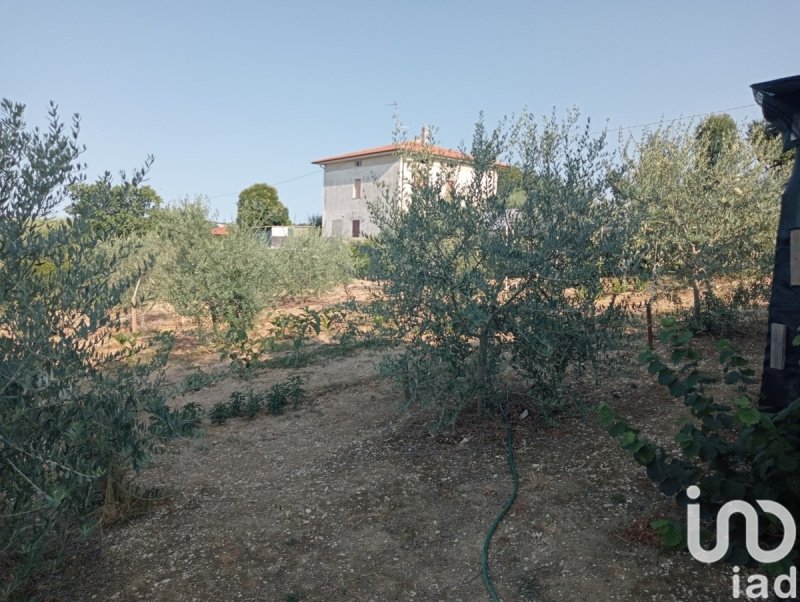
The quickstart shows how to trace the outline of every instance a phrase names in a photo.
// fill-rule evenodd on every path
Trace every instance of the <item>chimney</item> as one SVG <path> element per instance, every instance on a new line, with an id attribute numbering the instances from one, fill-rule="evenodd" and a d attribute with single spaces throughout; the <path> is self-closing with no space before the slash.
<path id="1" fill-rule="evenodd" d="M 427 126 L 423 125 L 422 127 L 420 140 L 423 145 L 425 145 L 429 144 L 430 140 L 429 139 L 429 130 Z"/>

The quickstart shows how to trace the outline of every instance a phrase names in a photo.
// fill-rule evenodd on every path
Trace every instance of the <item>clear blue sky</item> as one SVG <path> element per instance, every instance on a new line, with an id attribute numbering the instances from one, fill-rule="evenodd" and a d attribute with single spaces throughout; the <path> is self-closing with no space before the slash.
<path id="1" fill-rule="evenodd" d="M 221 220 L 234 218 L 237 192 L 255 182 L 274 183 L 295 222 L 322 211 L 322 174 L 312 159 L 391 142 L 394 106 L 412 137 L 424 122 L 438 127 L 438 142 L 451 147 L 471 138 L 472 126 L 482 109 L 490 126 L 503 116 L 526 108 L 538 115 L 577 106 L 599 124 L 614 128 L 753 104 L 749 83 L 800 73 L 795 29 L 800 21 L 800 1 L 550 1 L 485 2 L 439 0 L 278 2 L 260 1 L 74 1 L 0 0 L 0 95 L 27 104 L 29 124 L 42 123 L 49 99 L 58 102 L 63 116 L 80 113 L 88 176 L 140 166 L 149 153 L 156 157 L 148 182 L 168 201 L 194 194 L 206 194 Z M 761 116 L 756 106 L 731 112 L 739 120 Z"/>

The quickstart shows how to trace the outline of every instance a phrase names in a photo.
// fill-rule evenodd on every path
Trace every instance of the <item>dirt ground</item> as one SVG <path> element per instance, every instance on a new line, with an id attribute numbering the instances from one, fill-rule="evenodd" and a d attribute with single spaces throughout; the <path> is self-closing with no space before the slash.
<path id="1" fill-rule="evenodd" d="M 453 430 L 432 435 L 426 410 L 401 411 L 402 393 L 378 371 L 379 352 L 369 350 L 329 359 L 300 369 L 270 369 L 259 376 L 257 386 L 267 386 L 297 374 L 303 376 L 308 396 L 300 408 L 282 415 L 233 420 L 221 426 L 208 426 L 200 437 L 172 442 L 140 476 L 140 483 L 165 489 L 166 498 L 146 513 L 105 530 L 100 537 L 74 548 L 62 573 L 41 584 L 37 597 L 46 600 L 154 600 L 341 601 L 440 600 L 469 602 L 488 599 L 479 570 L 484 535 L 510 492 L 502 423 L 467 418 Z M 642 367 L 630 363 L 626 369 L 611 369 L 598 387 L 588 378 L 577 389 L 586 411 L 562 418 L 553 426 L 532 417 L 514 417 L 513 424 L 521 486 L 518 499 L 494 537 L 490 563 L 497 590 L 505 601 L 644 600 L 718 601 L 731 599 L 731 567 L 702 565 L 687 555 L 660 550 L 647 526 L 652 518 L 676 512 L 636 464 L 599 425 L 589 408 L 599 400 L 612 404 L 645 432 L 667 442 L 685 408 L 667 396 Z M 175 379 L 199 366 L 211 372 L 225 367 L 214 352 L 198 350 L 184 328 L 172 368 Z M 224 399 L 244 384 L 231 377 L 177 400 L 208 405 Z M 161 308 L 146 317 L 147 328 L 182 327 Z M 761 350 L 760 334 L 738 341 L 757 364 Z"/>

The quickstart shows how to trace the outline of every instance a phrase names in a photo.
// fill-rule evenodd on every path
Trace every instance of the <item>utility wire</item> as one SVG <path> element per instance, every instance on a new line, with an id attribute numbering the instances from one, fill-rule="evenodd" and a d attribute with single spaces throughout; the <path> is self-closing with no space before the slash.
<path id="1" fill-rule="evenodd" d="M 275 183 L 275 185 L 277 185 L 305 178 L 320 173 L 319 169 L 315 170 L 306 174 L 294 177 L 281 181 Z"/>
<path id="2" fill-rule="evenodd" d="M 274 183 L 273 185 L 278 185 L 298 180 L 309 177 L 316 174 L 320 173 L 319 169 L 311 172 Z M 230 193 L 226 193 L 217 195 L 209 196 L 209 199 L 219 198 L 228 196 L 237 195 L 240 193 L 238 192 L 234 192 Z"/>
<path id="3" fill-rule="evenodd" d="M 756 102 L 751 104 L 722 109 L 709 112 L 680 117 L 668 120 L 662 120 L 641 124 L 629 126 L 624 126 L 607 130 L 605 130 L 609 133 L 645 127 L 656 125 L 672 123 L 680 121 L 684 121 L 731 111 L 743 109 L 757 106 Z"/>

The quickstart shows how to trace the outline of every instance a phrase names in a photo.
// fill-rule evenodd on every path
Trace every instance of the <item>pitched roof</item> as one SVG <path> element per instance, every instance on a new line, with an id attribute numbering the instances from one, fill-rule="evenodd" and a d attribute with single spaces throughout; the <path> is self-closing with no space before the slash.
<path id="1" fill-rule="evenodd" d="M 369 148 L 343 154 L 332 156 L 317 160 L 312 162 L 312 164 L 321 165 L 352 159 L 389 154 L 395 154 L 402 151 L 409 152 L 425 152 L 437 157 L 452 159 L 460 161 L 471 161 L 471 156 L 460 151 L 437 146 L 427 145 L 413 141 L 409 141 Z"/>

